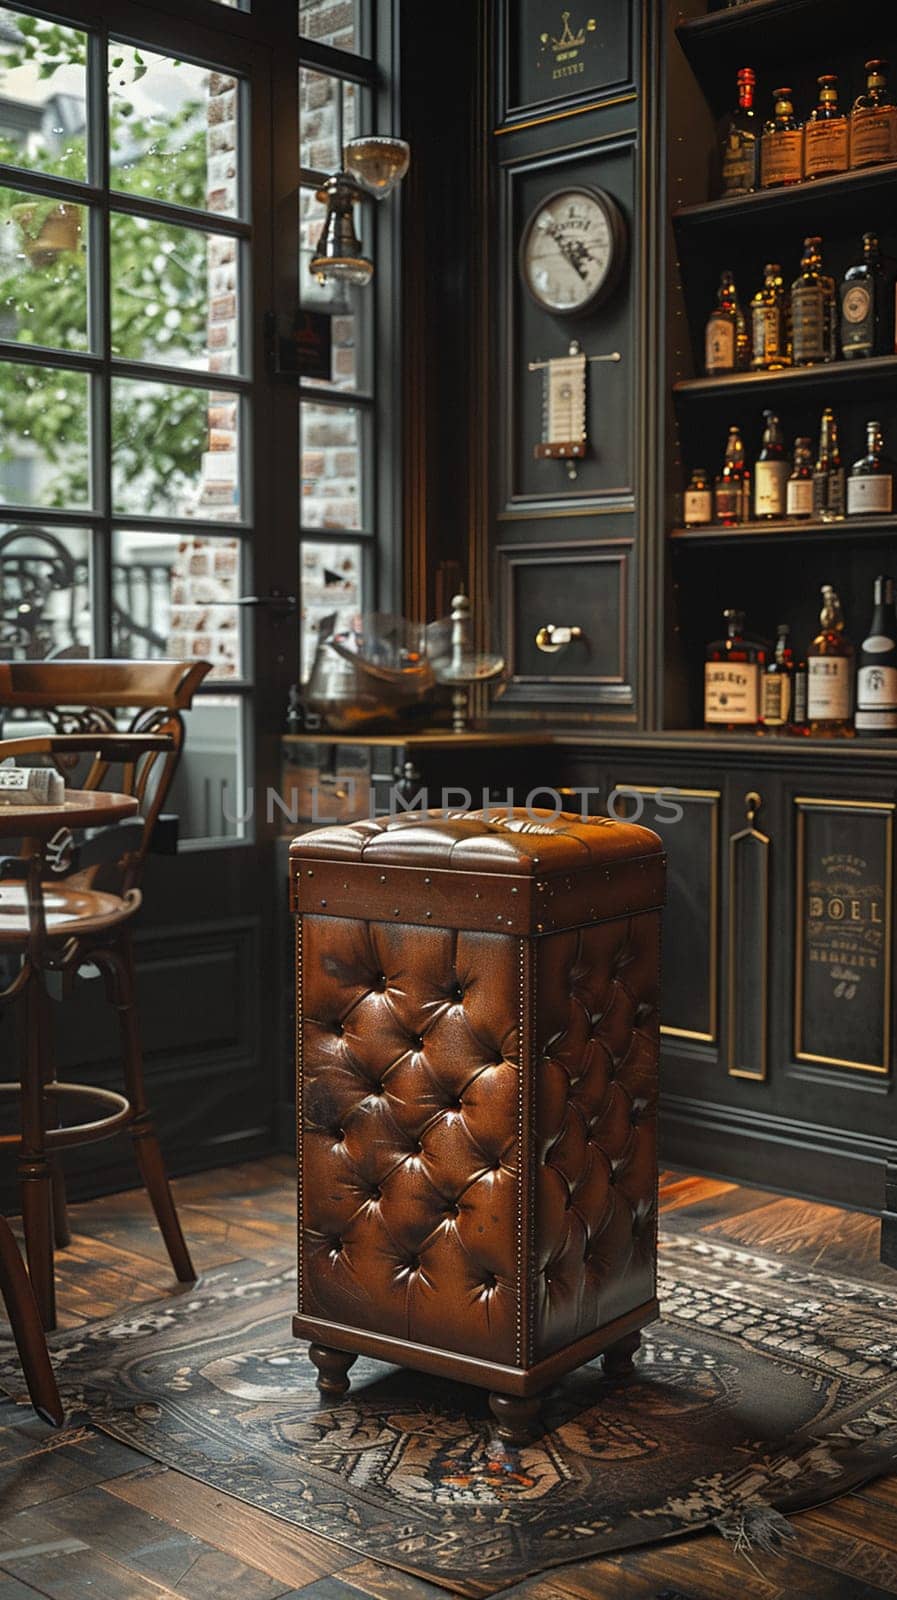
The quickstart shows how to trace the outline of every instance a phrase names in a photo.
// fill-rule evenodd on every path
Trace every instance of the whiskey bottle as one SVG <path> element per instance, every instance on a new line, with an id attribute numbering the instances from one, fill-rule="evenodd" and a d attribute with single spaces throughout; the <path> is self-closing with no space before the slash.
<path id="1" fill-rule="evenodd" d="M 751 193 L 758 187 L 759 175 L 760 128 L 758 117 L 753 105 L 755 78 L 754 70 L 745 66 L 737 72 L 738 105 L 727 121 L 724 133 L 721 168 L 721 193 L 725 196 Z"/>
<path id="2" fill-rule="evenodd" d="M 821 272 L 821 238 L 809 237 L 805 240 L 800 275 L 792 284 L 790 298 L 790 312 L 792 347 L 792 361 L 795 366 L 809 365 L 826 360 L 828 351 L 827 326 L 827 288 Z"/>
<path id="3" fill-rule="evenodd" d="M 820 431 L 819 450 L 813 474 L 813 515 L 825 521 L 839 520 L 845 516 L 845 475 L 841 460 L 837 424 L 832 409 L 827 407 L 822 414 Z"/>
<path id="4" fill-rule="evenodd" d="M 863 259 L 848 268 L 840 286 L 840 339 L 843 356 L 847 359 L 867 357 L 885 353 L 893 343 L 889 314 L 889 300 L 877 234 L 866 232 L 863 236 Z"/>
<path id="5" fill-rule="evenodd" d="M 849 119 L 838 105 L 838 77 L 832 73 L 818 77 L 818 102 L 807 121 L 804 132 L 804 173 L 807 180 L 847 171 L 849 164 Z"/>
<path id="6" fill-rule="evenodd" d="M 882 430 L 879 422 L 870 420 L 867 424 L 867 454 L 855 462 L 847 481 L 847 516 L 891 514 L 894 504 L 894 466 L 884 454 Z"/>
<path id="7" fill-rule="evenodd" d="M 738 362 L 738 319 L 739 311 L 733 275 L 729 270 L 722 272 L 716 304 L 707 321 L 705 332 L 705 370 L 708 375 L 730 373 L 736 370 Z"/>
<path id="8" fill-rule="evenodd" d="M 772 118 L 765 123 L 761 143 L 761 188 L 776 187 L 799 182 L 803 176 L 803 129 L 795 116 L 791 88 L 782 88 L 774 90 L 774 112 Z"/>
<path id="9" fill-rule="evenodd" d="M 730 730 L 757 725 L 760 703 L 760 682 L 766 663 L 766 646 L 744 637 L 744 613 L 727 609 L 722 615 L 727 624 L 727 637 L 709 645 L 706 652 L 704 704 L 705 722 L 710 727 L 726 727 Z"/>
<path id="10" fill-rule="evenodd" d="M 764 283 L 751 300 L 751 368 L 755 370 L 773 370 L 789 365 L 786 309 L 781 267 L 771 262 L 764 267 Z"/>
<path id="11" fill-rule="evenodd" d="M 745 464 L 744 446 L 738 427 L 730 427 L 723 466 L 714 483 L 714 502 L 715 522 L 725 526 L 733 526 L 749 521 L 750 503 L 750 474 Z"/>
<path id="12" fill-rule="evenodd" d="M 876 578 L 874 588 L 874 609 L 869 631 L 859 650 L 855 723 L 857 733 L 879 735 L 897 733 L 897 616 L 894 599 L 894 584 L 890 577 L 883 575 Z"/>
<path id="13" fill-rule="evenodd" d="M 710 477 L 705 468 L 697 466 L 691 474 L 684 498 L 684 523 L 686 527 L 710 526 L 713 520 L 713 494 Z"/>
<path id="14" fill-rule="evenodd" d="M 760 452 L 755 463 L 754 504 L 754 516 L 759 519 L 781 519 L 785 516 L 789 470 L 780 418 L 769 409 L 763 412 L 765 423 Z"/>
<path id="15" fill-rule="evenodd" d="M 784 730 L 791 721 L 793 704 L 794 665 L 793 654 L 789 642 L 789 624 L 783 623 L 777 626 L 777 636 L 773 658 L 767 663 L 762 681 L 761 704 L 761 720 L 764 726 L 780 731 Z"/>
<path id="16" fill-rule="evenodd" d="M 852 732 L 852 709 L 854 662 L 854 650 L 844 631 L 844 621 L 839 596 L 829 584 L 822 587 L 823 604 L 820 614 L 820 629 L 808 651 L 808 720 L 811 734 L 839 734 Z"/>
<path id="17" fill-rule="evenodd" d="M 897 157 L 897 109 L 892 102 L 887 87 L 885 73 L 888 63 L 882 59 L 871 59 L 864 64 L 867 77 L 866 91 L 855 100 L 851 115 L 850 146 L 850 165 L 854 168 L 892 161 Z"/>
<path id="18" fill-rule="evenodd" d="M 786 509 L 785 515 L 790 519 L 811 518 L 814 514 L 814 472 L 811 448 L 811 441 L 809 437 L 799 437 L 795 440 L 793 466 L 787 484 Z"/>

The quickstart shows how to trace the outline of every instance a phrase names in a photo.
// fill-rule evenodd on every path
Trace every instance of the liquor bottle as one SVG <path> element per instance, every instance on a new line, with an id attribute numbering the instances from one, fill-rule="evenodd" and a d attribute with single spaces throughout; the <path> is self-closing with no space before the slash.
<path id="1" fill-rule="evenodd" d="M 814 472 L 811 448 L 811 441 L 809 437 L 798 437 L 795 441 L 793 463 L 793 467 L 787 482 L 786 517 L 795 519 L 808 518 L 814 516 Z"/>
<path id="2" fill-rule="evenodd" d="M 844 621 L 839 597 L 831 585 L 823 585 L 822 592 L 823 605 L 820 614 L 820 630 L 813 640 L 807 655 L 808 677 L 808 720 L 811 734 L 839 734 L 852 732 L 852 710 L 854 663 L 854 648 L 844 632 Z"/>
<path id="3" fill-rule="evenodd" d="M 774 370 L 789 365 L 787 329 L 787 315 L 781 266 L 771 263 L 764 266 L 764 283 L 751 300 L 751 368 L 755 370 Z"/>
<path id="4" fill-rule="evenodd" d="M 897 612 L 895 608 L 893 579 L 883 575 L 876 578 L 874 588 L 874 610 L 868 633 L 859 650 L 855 725 L 857 733 L 879 735 L 897 732 Z"/>
<path id="5" fill-rule="evenodd" d="M 867 424 L 867 454 L 855 462 L 847 481 L 847 516 L 891 514 L 894 504 L 894 465 L 884 454 L 882 430 L 879 422 L 870 420 Z"/>
<path id="6" fill-rule="evenodd" d="M 777 637 L 773 657 L 766 665 L 761 688 L 761 720 L 764 726 L 781 731 L 786 728 L 792 718 L 793 700 L 794 662 L 789 640 L 790 629 L 786 622 L 777 626 Z"/>
<path id="7" fill-rule="evenodd" d="M 803 129 L 795 116 L 791 88 L 782 88 L 774 90 L 774 112 L 772 118 L 765 123 L 761 143 L 761 188 L 776 187 L 801 181 L 803 174 Z"/>
<path id="8" fill-rule="evenodd" d="M 892 102 L 887 87 L 885 73 L 888 63 L 882 59 L 871 59 L 864 64 L 867 77 L 866 92 L 855 99 L 851 115 L 850 146 L 850 163 L 853 168 L 893 161 L 897 155 L 897 109 Z"/>
<path id="9" fill-rule="evenodd" d="M 807 180 L 847 171 L 849 164 L 849 119 L 838 105 L 838 77 L 832 73 L 818 77 L 819 95 L 817 104 L 806 123 L 804 133 L 804 173 Z"/>
<path id="10" fill-rule="evenodd" d="M 795 662 L 793 681 L 793 702 L 790 732 L 796 735 L 807 736 L 810 731 L 808 721 L 808 672 L 807 661 L 802 658 Z"/>
<path id="11" fill-rule="evenodd" d="M 770 410 L 764 410 L 765 424 L 760 452 L 755 463 L 754 504 L 754 516 L 759 519 L 781 519 L 785 516 L 789 470 L 780 418 Z"/>
<path id="12" fill-rule="evenodd" d="M 734 526 L 748 521 L 750 510 L 750 474 L 745 464 L 744 446 L 737 426 L 730 427 L 723 466 L 714 483 L 714 503 L 715 521 L 725 526 Z"/>
<path id="13" fill-rule="evenodd" d="M 730 272 L 725 272 L 720 279 L 720 290 L 716 296 L 716 304 L 707 320 L 704 336 L 704 370 L 710 377 L 714 373 L 734 373 L 739 362 L 739 299 L 736 292 L 736 281 Z"/>
<path id="14" fill-rule="evenodd" d="M 840 285 L 840 338 L 842 353 L 847 360 L 886 353 L 893 344 L 889 313 L 889 300 L 884 270 L 882 266 L 878 236 L 872 232 L 863 234 L 863 259 L 848 268 Z"/>
<path id="15" fill-rule="evenodd" d="M 696 467 L 691 474 L 684 498 L 684 524 L 688 527 L 708 526 L 713 522 L 713 493 L 709 474 L 704 467 Z"/>
<path id="16" fill-rule="evenodd" d="M 727 637 L 710 644 L 706 651 L 704 705 L 705 723 L 709 726 L 736 729 L 757 724 L 760 704 L 760 682 L 766 663 L 766 646 L 744 637 L 744 613 L 734 610 L 725 610 L 722 615 L 727 624 Z"/>
<path id="17" fill-rule="evenodd" d="M 721 192 L 724 196 L 751 193 L 759 186 L 760 124 L 753 105 L 755 74 L 753 69 L 746 67 L 737 72 L 738 105 L 727 120 L 722 149 Z"/>
<path id="18" fill-rule="evenodd" d="M 805 240 L 800 275 L 792 284 L 790 298 L 790 312 L 792 347 L 792 361 L 795 366 L 809 365 L 827 359 L 828 349 L 827 330 L 827 288 L 821 272 L 821 238 L 809 237 Z"/>
<path id="19" fill-rule="evenodd" d="M 813 475 L 813 512 L 815 516 L 825 521 L 842 519 L 845 514 L 845 474 L 841 461 L 837 425 L 832 409 L 828 407 L 822 413 L 818 454 Z"/>

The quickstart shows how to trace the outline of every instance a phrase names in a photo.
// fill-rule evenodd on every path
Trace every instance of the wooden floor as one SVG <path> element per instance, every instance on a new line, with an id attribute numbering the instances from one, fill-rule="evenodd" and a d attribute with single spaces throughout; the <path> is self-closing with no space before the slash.
<path id="1" fill-rule="evenodd" d="M 446 1591 L 368 1561 L 340 1545 L 300 1531 L 183 1476 L 87 1428 L 50 1432 L 26 1410 L 0 1398 L 0 1600 L 272 1600 L 286 1596 L 317 1600 L 445 1600 Z M 794 1519 L 796 1551 L 782 1558 L 763 1557 L 759 1574 L 714 1534 L 556 1569 L 501 1593 L 510 1600 L 656 1600 L 874 1600 L 897 1594 L 897 1475 Z M 878 1263 L 878 1223 L 872 1218 L 708 1180 L 664 1174 L 662 1206 L 712 1236 L 897 1287 L 897 1276 Z M 69 1327 L 164 1294 L 170 1289 L 170 1270 L 142 1193 L 134 1191 L 73 1207 L 74 1239 L 59 1264 L 60 1322 Z M 199 1270 L 244 1259 L 270 1266 L 281 1266 L 293 1257 L 295 1212 L 291 1164 L 280 1158 L 177 1181 L 176 1190 L 184 1226 Z"/>

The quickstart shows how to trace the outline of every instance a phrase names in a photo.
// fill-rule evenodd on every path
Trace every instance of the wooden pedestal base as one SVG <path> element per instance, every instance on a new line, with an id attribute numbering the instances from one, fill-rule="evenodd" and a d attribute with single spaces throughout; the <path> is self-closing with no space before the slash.
<path id="1" fill-rule="evenodd" d="M 510 1443 L 523 1444 L 533 1439 L 537 1435 L 541 1401 L 540 1395 L 524 1398 L 491 1392 L 489 1396 L 489 1406 L 497 1422 L 498 1437 Z"/>
<path id="2" fill-rule="evenodd" d="M 345 1394 L 350 1386 L 348 1372 L 357 1359 L 355 1354 L 312 1343 L 309 1348 L 309 1358 L 318 1370 L 317 1385 L 319 1391 L 329 1396 L 340 1396 Z"/>

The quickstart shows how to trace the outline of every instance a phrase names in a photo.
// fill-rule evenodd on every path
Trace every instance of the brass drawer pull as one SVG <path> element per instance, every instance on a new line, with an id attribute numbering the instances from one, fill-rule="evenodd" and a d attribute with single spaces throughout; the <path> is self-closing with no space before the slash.
<path id="1" fill-rule="evenodd" d="M 535 636 L 535 642 L 538 649 L 544 653 L 555 653 L 566 647 L 575 640 L 579 640 L 584 637 L 582 628 L 578 626 L 557 626 L 548 624 L 539 628 Z"/>

